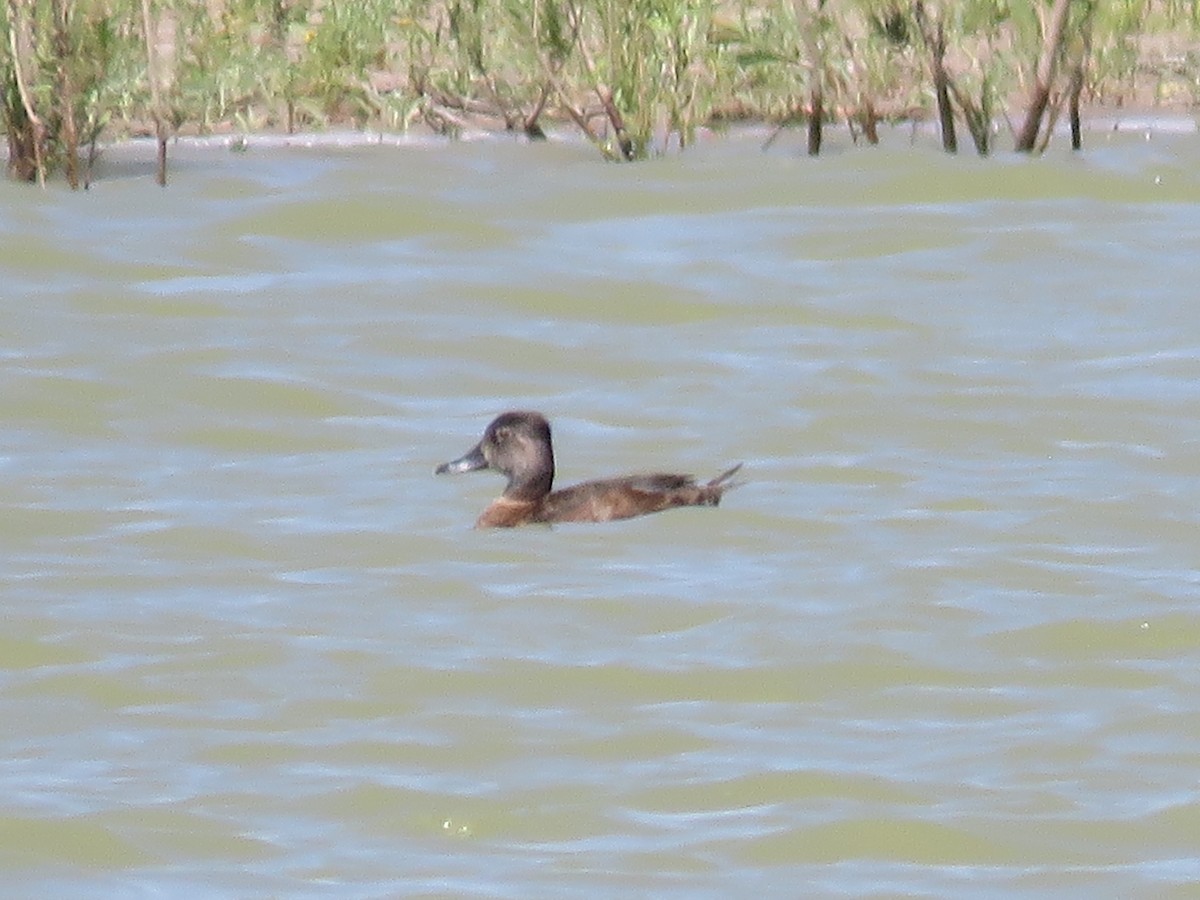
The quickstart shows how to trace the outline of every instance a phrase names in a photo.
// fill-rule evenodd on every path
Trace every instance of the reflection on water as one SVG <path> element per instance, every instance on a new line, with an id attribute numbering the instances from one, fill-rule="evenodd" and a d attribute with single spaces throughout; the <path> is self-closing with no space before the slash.
<path id="1" fill-rule="evenodd" d="M 1186 896 L 1196 878 L 1200 617 L 1195 559 L 1200 431 L 1200 330 L 1191 311 L 1200 238 L 1200 189 L 1194 136 L 1112 135 L 1078 158 L 968 160 L 900 147 L 809 160 L 735 139 L 645 166 L 601 166 L 582 146 L 501 144 L 224 154 L 183 148 L 166 192 L 117 156 L 88 195 L 3 185 L 0 494 L 5 632 L 0 636 L 0 865 L 15 894 L 462 894 L 516 896 L 786 892 L 837 894 Z M 639 469 L 678 468 L 705 476 L 744 459 L 746 481 L 719 509 L 688 509 L 621 523 L 479 534 L 468 526 L 501 485 L 493 474 L 435 481 L 431 467 L 469 445 L 492 414 L 509 407 L 539 408 L 554 420 L 561 483 Z"/>

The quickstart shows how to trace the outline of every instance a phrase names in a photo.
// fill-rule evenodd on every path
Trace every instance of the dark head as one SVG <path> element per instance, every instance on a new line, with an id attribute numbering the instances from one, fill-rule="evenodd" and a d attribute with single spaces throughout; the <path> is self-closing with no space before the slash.
<path id="1" fill-rule="evenodd" d="M 500 472 L 509 479 L 504 496 L 518 500 L 539 500 L 550 492 L 554 476 L 554 463 L 550 427 L 546 418 L 537 412 L 513 411 L 502 414 L 488 425 L 480 442 L 464 456 L 436 468 L 436 474 L 458 473 L 490 468 Z"/>

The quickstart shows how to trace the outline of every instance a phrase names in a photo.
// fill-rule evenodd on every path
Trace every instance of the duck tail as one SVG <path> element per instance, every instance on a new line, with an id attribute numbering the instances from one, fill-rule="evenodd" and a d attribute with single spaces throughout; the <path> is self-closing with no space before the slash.
<path id="1" fill-rule="evenodd" d="M 742 469 L 743 463 L 739 462 L 711 480 L 707 482 L 706 487 L 712 488 L 719 487 L 723 490 L 727 490 L 738 486 L 744 482 L 730 482 L 731 478 Z"/>
<path id="2" fill-rule="evenodd" d="M 738 486 L 744 482 L 730 480 L 734 475 L 741 470 L 743 463 L 738 463 L 706 483 L 701 489 L 702 503 L 714 506 L 718 505 L 724 493 Z"/>

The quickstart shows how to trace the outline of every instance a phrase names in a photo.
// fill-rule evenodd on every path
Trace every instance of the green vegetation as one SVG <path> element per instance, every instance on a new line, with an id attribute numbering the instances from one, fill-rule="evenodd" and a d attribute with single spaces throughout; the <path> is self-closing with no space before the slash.
<path id="1" fill-rule="evenodd" d="M 693 142 L 697 129 L 743 119 L 807 124 L 809 153 L 819 153 L 823 125 L 847 121 L 856 137 L 877 141 L 879 121 L 936 116 L 947 151 L 957 150 L 956 128 L 965 127 L 979 153 L 989 152 L 995 110 L 1019 120 L 1009 125 L 1017 149 L 1040 151 L 1058 115 L 1069 115 L 1077 128 L 1079 102 L 1193 105 L 1200 99 L 1200 5 L 1194 0 L 564 0 L 5 0 L 0 68 L 10 176 L 34 181 L 60 171 L 73 186 L 86 182 L 97 138 L 153 133 L 160 142 L 160 179 L 165 183 L 166 145 L 171 134 L 222 131 L 302 130 L 341 125 L 397 131 L 420 125 L 451 135 L 470 127 L 502 128 L 541 138 L 546 122 L 572 123 L 610 160 L 636 160 Z"/>

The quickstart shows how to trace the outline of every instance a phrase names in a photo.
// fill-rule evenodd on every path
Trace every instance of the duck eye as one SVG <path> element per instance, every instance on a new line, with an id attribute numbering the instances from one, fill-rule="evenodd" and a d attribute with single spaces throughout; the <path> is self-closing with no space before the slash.
<path id="1" fill-rule="evenodd" d="M 498 443 L 504 443 L 510 438 L 510 432 L 507 427 L 503 427 L 496 430 L 495 435 L 495 441 Z"/>

